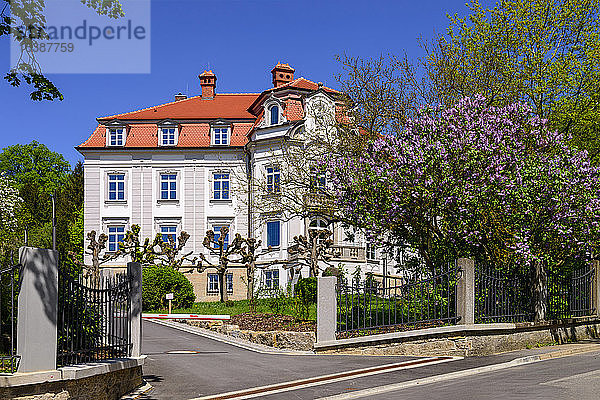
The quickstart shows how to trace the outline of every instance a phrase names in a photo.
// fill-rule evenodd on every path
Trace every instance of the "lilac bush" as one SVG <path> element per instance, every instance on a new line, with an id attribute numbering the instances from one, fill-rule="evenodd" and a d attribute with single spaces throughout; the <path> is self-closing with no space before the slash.
<path id="1" fill-rule="evenodd" d="M 536 270 L 538 300 L 536 308 L 537 318 L 544 318 L 545 275 L 548 268 L 560 270 L 570 261 L 591 258 L 599 237 L 600 195 L 599 169 L 590 164 L 587 153 L 568 147 L 569 137 L 550 130 L 546 121 L 534 116 L 528 106 L 519 103 L 501 107 L 488 106 L 483 97 L 461 99 L 454 107 L 425 109 L 412 119 L 400 133 L 375 140 L 360 156 L 343 155 L 326 160 L 336 194 L 342 218 L 367 230 L 372 237 L 383 238 L 389 243 L 414 248 L 432 271 L 441 259 L 467 256 L 497 264 Z"/>

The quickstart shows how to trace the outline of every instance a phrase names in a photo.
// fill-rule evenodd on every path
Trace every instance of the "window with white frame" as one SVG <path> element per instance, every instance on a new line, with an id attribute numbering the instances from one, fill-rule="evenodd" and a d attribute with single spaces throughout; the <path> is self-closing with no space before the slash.
<path id="1" fill-rule="evenodd" d="M 268 166 L 266 169 L 266 185 L 267 193 L 273 194 L 277 194 L 281 192 L 280 179 L 280 170 L 279 166 Z"/>
<path id="2" fill-rule="evenodd" d="M 108 131 L 108 145 L 111 146 L 123 146 L 124 144 L 124 128 L 109 128 Z"/>
<path id="3" fill-rule="evenodd" d="M 213 225 L 214 239 L 215 242 L 219 242 L 218 241 L 221 236 L 221 232 L 223 228 L 229 228 L 229 226 L 227 225 Z M 224 238 L 224 244 L 223 249 L 226 250 L 228 246 L 229 236 L 230 238 L 230 232 L 228 232 L 226 236 Z M 215 244 L 214 244 L 213 248 L 217 248 L 219 247 Z"/>
<path id="4" fill-rule="evenodd" d="M 376 248 L 374 244 L 368 242 L 366 245 L 366 258 L 369 260 L 375 260 L 376 258 Z"/>
<path id="5" fill-rule="evenodd" d="M 230 174 L 226 172 L 214 172 L 213 175 L 213 199 L 218 200 L 229 200 L 230 198 L 229 190 L 230 186 Z"/>
<path id="6" fill-rule="evenodd" d="M 212 145 L 229 145 L 230 133 L 230 126 L 216 126 L 212 128 Z"/>
<path id="7" fill-rule="evenodd" d="M 277 289 L 279 286 L 279 271 L 277 270 L 265 270 L 264 273 L 265 280 L 264 281 L 265 287 L 268 289 Z"/>
<path id="8" fill-rule="evenodd" d="M 326 185 L 326 177 L 325 173 L 322 168 L 314 166 L 310 168 L 310 187 L 311 191 L 316 192 L 324 192 Z"/>
<path id="9" fill-rule="evenodd" d="M 125 235 L 125 226 L 121 225 L 116 226 L 108 226 L 108 252 L 116 252 L 119 248 L 119 244 L 123 242 Z"/>
<path id="10" fill-rule="evenodd" d="M 167 127 L 159 129 L 161 130 L 160 144 L 163 146 L 175 146 L 177 143 L 177 128 L 173 127 Z"/>
<path id="11" fill-rule="evenodd" d="M 219 275 L 215 273 L 209 273 L 207 276 L 208 280 L 207 281 L 208 284 L 207 289 L 207 294 L 216 294 L 220 293 L 219 279 Z M 233 274 L 229 273 L 225 275 L 225 281 L 228 294 L 233 294 Z"/>
<path id="12" fill-rule="evenodd" d="M 162 241 L 166 243 L 170 243 L 170 238 L 176 246 L 176 244 L 177 226 L 171 225 L 162 225 L 160 228 Z"/>
<path id="13" fill-rule="evenodd" d="M 108 175 L 108 200 L 115 201 L 121 201 L 125 200 L 125 175 L 120 173 L 112 173 Z"/>
<path id="14" fill-rule="evenodd" d="M 309 230 L 322 231 L 327 229 L 329 224 L 325 219 L 318 217 L 313 219 L 312 219 L 309 225 Z M 320 236 L 317 240 L 317 244 L 322 244 L 325 240 L 325 238 L 321 237 Z"/>
<path id="15" fill-rule="evenodd" d="M 267 224 L 267 247 L 280 247 L 280 221 L 268 221 Z"/>
<path id="16" fill-rule="evenodd" d="M 177 173 L 161 173 L 160 176 L 160 200 L 173 200 L 177 199 Z"/>
<path id="17" fill-rule="evenodd" d="M 271 125 L 275 125 L 279 124 L 279 117 L 280 109 L 278 105 L 272 105 L 269 109 L 270 119 L 270 123 Z"/>

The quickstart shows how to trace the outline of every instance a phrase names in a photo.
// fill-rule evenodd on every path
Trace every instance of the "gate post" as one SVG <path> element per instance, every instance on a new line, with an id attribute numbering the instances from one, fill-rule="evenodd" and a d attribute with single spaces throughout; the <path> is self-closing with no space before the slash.
<path id="1" fill-rule="evenodd" d="M 337 325 L 337 299 L 335 287 L 338 279 L 335 275 L 330 277 L 317 277 L 317 333 L 316 338 L 317 342 L 321 342 L 334 341 Z"/>
<path id="2" fill-rule="evenodd" d="M 131 281 L 129 320 L 131 336 L 130 336 L 132 344 L 131 357 L 141 357 L 142 325 L 142 268 L 140 263 L 134 262 L 129 262 L 127 265 L 127 274 Z"/>
<path id="3" fill-rule="evenodd" d="M 461 258 L 457 260 L 457 264 L 461 271 L 461 276 L 457 283 L 456 306 L 457 316 L 460 316 L 459 324 L 474 324 L 475 288 L 475 269 L 473 260 L 465 258 Z"/>
<path id="4" fill-rule="evenodd" d="M 591 297 L 592 301 L 590 306 L 594 308 L 594 315 L 600 317 L 600 260 L 592 260 L 592 267 L 594 271 L 592 278 L 591 291 L 592 289 Z"/>
<path id="5" fill-rule="evenodd" d="M 57 328 L 58 306 L 58 253 L 52 250 L 27 247 L 21 247 L 19 251 L 20 273 L 20 288 L 18 296 L 17 335 L 17 355 L 22 356 L 17 372 L 32 372 L 48 370 L 55 370 L 57 366 Z"/>

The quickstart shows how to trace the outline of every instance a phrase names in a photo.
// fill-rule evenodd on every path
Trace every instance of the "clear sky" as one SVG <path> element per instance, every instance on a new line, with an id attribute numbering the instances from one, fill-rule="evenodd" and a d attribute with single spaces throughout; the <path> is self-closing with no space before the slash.
<path id="1" fill-rule="evenodd" d="M 288 63 L 296 69 L 295 77 L 301 76 L 336 87 L 335 76 L 341 70 L 334 58 L 339 53 L 364 57 L 376 57 L 383 53 L 402 54 L 405 50 L 410 58 L 422 55 L 416 43 L 419 36 L 430 37 L 436 32 L 444 31 L 448 24 L 446 14 L 466 13 L 465 0 L 380 1 L 294 0 L 237 0 L 153 0 L 151 4 L 151 74 L 54 74 L 49 76 L 65 95 L 64 101 L 32 102 L 26 88 L 13 88 L 4 81 L 0 83 L 0 118 L 2 122 L 0 147 L 36 140 L 61 153 L 73 164 L 82 158 L 74 148 L 88 137 L 97 124 L 95 118 L 133 110 L 172 101 L 175 94 L 180 91 L 191 96 L 200 93 L 198 74 L 210 67 L 217 76 L 217 92 L 259 92 L 272 86 L 270 70 L 279 61 Z M 0 53 L 4 55 L 4 71 L 9 68 L 9 48 L 7 38 L 0 39 Z"/>

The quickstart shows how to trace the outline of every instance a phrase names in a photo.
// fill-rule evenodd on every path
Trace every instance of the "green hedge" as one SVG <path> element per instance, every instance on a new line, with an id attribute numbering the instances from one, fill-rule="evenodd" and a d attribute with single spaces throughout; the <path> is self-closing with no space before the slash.
<path id="1" fill-rule="evenodd" d="M 151 266 L 143 269 L 142 305 L 144 311 L 151 310 L 157 310 L 166 308 L 168 303 L 164 296 L 168 293 L 174 293 L 173 308 L 189 308 L 194 304 L 195 298 L 191 282 L 180 272 L 168 266 Z"/>

